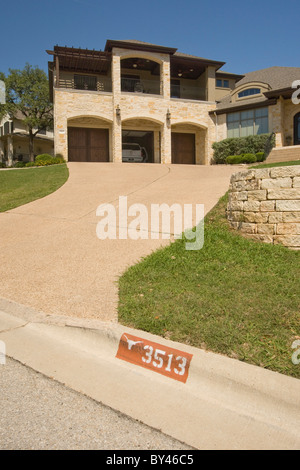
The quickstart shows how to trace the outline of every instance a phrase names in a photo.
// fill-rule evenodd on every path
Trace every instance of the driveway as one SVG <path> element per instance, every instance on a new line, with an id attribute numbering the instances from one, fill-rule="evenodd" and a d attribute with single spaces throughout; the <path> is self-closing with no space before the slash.
<path id="1" fill-rule="evenodd" d="M 0 238 L 1 242 L 0 261 L 0 297 L 5 298 L 42 311 L 47 314 L 96 319 L 104 321 L 117 321 L 117 304 L 118 298 L 117 279 L 125 269 L 161 246 L 168 244 L 170 240 L 117 240 L 99 240 L 96 235 L 96 226 L 100 219 L 96 214 L 97 207 L 103 203 L 112 203 L 117 208 L 120 196 L 128 196 L 128 206 L 137 203 L 144 203 L 148 208 L 151 203 L 205 204 L 205 214 L 215 205 L 220 197 L 227 191 L 231 174 L 237 171 L 238 167 L 208 166 L 96 163 L 68 163 L 70 177 L 66 184 L 53 194 L 0 215 Z"/>

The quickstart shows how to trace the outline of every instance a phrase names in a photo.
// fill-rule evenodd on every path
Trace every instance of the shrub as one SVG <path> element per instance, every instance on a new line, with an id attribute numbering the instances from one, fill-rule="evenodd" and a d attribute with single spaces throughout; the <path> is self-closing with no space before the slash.
<path id="1" fill-rule="evenodd" d="M 266 156 L 264 152 L 257 152 L 256 155 L 257 162 L 263 162 L 266 158 Z"/>
<path id="2" fill-rule="evenodd" d="M 17 168 L 21 168 L 25 167 L 25 162 L 19 161 L 15 163 L 14 167 Z"/>
<path id="3" fill-rule="evenodd" d="M 258 152 L 262 152 L 265 150 L 265 146 L 267 145 L 271 138 L 271 134 L 262 134 L 260 135 L 255 135 L 246 137 L 236 138 L 230 138 L 222 140 L 223 141 L 213 143 L 212 147 L 214 151 L 214 154 L 212 163 L 219 164 L 225 164 L 227 156 L 233 156 L 250 153 L 255 154 Z M 270 145 L 273 145 L 274 138 L 273 137 Z"/>
<path id="4" fill-rule="evenodd" d="M 38 166 L 46 166 L 56 164 L 60 164 L 65 162 L 62 156 L 59 154 L 55 157 L 54 157 L 49 154 L 40 154 L 42 155 L 38 155 L 35 159 L 35 165 Z"/>
<path id="5" fill-rule="evenodd" d="M 35 162 L 28 162 L 24 165 L 27 167 L 32 167 L 36 166 Z"/>
<path id="6" fill-rule="evenodd" d="M 243 156 L 244 155 L 233 155 L 226 157 L 226 163 L 229 164 L 240 164 L 242 160 Z"/>
<path id="7" fill-rule="evenodd" d="M 0 168 L 6 168 L 6 164 L 4 162 L 0 162 Z"/>
<path id="8" fill-rule="evenodd" d="M 242 157 L 241 163 L 247 163 L 245 164 L 251 163 L 255 163 L 257 160 L 256 155 L 251 153 L 246 153 L 248 154 L 244 154 Z"/>
<path id="9" fill-rule="evenodd" d="M 61 159 L 61 161 L 65 162 L 64 158 L 62 154 L 59 153 L 55 155 L 55 158 L 57 158 Z"/>
<path id="10" fill-rule="evenodd" d="M 52 164 L 53 157 L 49 154 L 40 154 L 35 158 L 35 162 L 36 166 L 43 166 L 47 165 Z"/>

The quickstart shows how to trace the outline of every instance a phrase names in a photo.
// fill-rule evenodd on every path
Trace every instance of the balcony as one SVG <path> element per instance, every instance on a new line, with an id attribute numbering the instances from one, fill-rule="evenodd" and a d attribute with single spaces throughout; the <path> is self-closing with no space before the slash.
<path id="1" fill-rule="evenodd" d="M 121 92 L 137 93 L 152 94 L 160 95 L 160 80 L 146 80 L 137 78 L 133 78 L 121 77 Z"/>
<path id="2" fill-rule="evenodd" d="M 112 82 L 110 78 L 98 76 L 99 77 L 93 76 L 75 75 L 71 75 L 64 78 L 62 76 L 59 81 L 59 87 L 64 88 L 78 90 L 92 91 L 105 92 L 112 93 Z"/>
<path id="3" fill-rule="evenodd" d="M 194 86 L 188 86 L 181 84 L 171 84 L 171 98 L 184 99 L 188 100 L 192 100 L 207 101 L 207 89 L 205 88 Z"/>

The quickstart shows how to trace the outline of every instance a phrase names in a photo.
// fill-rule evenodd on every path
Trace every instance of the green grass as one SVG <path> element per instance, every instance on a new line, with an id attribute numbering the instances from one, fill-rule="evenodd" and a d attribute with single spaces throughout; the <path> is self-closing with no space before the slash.
<path id="1" fill-rule="evenodd" d="M 298 161 L 281 162 L 265 164 L 261 164 L 253 166 L 250 167 L 256 169 L 265 168 L 278 167 L 285 166 L 289 166 L 300 165 L 300 160 L 296 160 Z"/>
<path id="2" fill-rule="evenodd" d="M 67 166 L 64 164 L 38 168 L 31 168 L 11 170 L 0 170 L 0 212 L 7 211 L 45 196 L 55 191 L 67 181 L 69 175 Z"/>
<path id="3" fill-rule="evenodd" d="M 157 334 L 170 339 L 229 356 L 253 364 L 289 375 L 300 378 L 300 365 L 293 365 L 291 358 L 293 351 L 291 347 L 293 341 L 300 336 L 300 251 L 293 251 L 281 246 L 275 246 L 246 239 L 229 228 L 225 216 L 227 196 L 220 200 L 218 204 L 208 215 L 205 220 L 205 238 L 204 247 L 198 251 L 185 251 L 185 240 L 178 240 L 167 247 L 159 250 L 144 259 L 138 264 L 129 268 L 119 280 L 119 320 L 122 324 Z"/>

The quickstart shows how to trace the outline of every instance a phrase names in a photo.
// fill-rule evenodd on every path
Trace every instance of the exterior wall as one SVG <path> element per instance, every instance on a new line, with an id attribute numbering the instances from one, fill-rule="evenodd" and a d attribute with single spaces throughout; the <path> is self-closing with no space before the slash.
<path id="1" fill-rule="evenodd" d="M 147 124 L 155 133 L 155 156 L 154 160 L 163 163 L 171 163 L 171 125 L 184 124 L 193 126 L 199 148 L 196 157 L 196 163 L 209 164 L 212 156 L 211 144 L 215 141 L 216 132 L 214 123 L 208 112 L 216 107 L 214 102 L 189 100 L 170 98 L 170 60 L 169 55 L 164 54 L 140 52 L 114 48 L 112 58 L 112 93 L 97 92 L 59 88 L 54 89 L 55 118 L 54 122 L 55 144 L 55 153 L 61 153 L 66 160 L 68 156 L 67 127 L 78 118 L 78 126 L 82 117 L 98 119 L 98 127 L 104 127 L 109 129 L 111 138 L 110 153 L 110 160 L 116 162 L 122 162 L 122 125 L 125 129 L 130 120 L 140 120 Z M 129 57 L 140 57 L 158 62 L 161 68 L 160 81 L 161 95 L 151 95 L 125 92 L 121 92 L 121 60 Z M 208 67 L 206 77 L 199 77 L 199 85 L 204 81 L 208 83 L 208 94 L 213 97 L 215 90 L 215 71 L 214 67 Z M 167 122 L 166 116 L 169 110 L 171 114 L 171 123 Z M 120 108 L 120 118 L 116 112 L 116 108 Z M 156 149 L 161 141 L 160 152 Z"/>
<path id="2" fill-rule="evenodd" d="M 295 166 L 287 167 L 270 168 L 244 171 L 233 175 L 231 179 L 227 216 L 231 226 L 246 236 L 253 239 L 273 244 L 279 244 L 296 249 L 300 249 L 300 167 Z"/>

